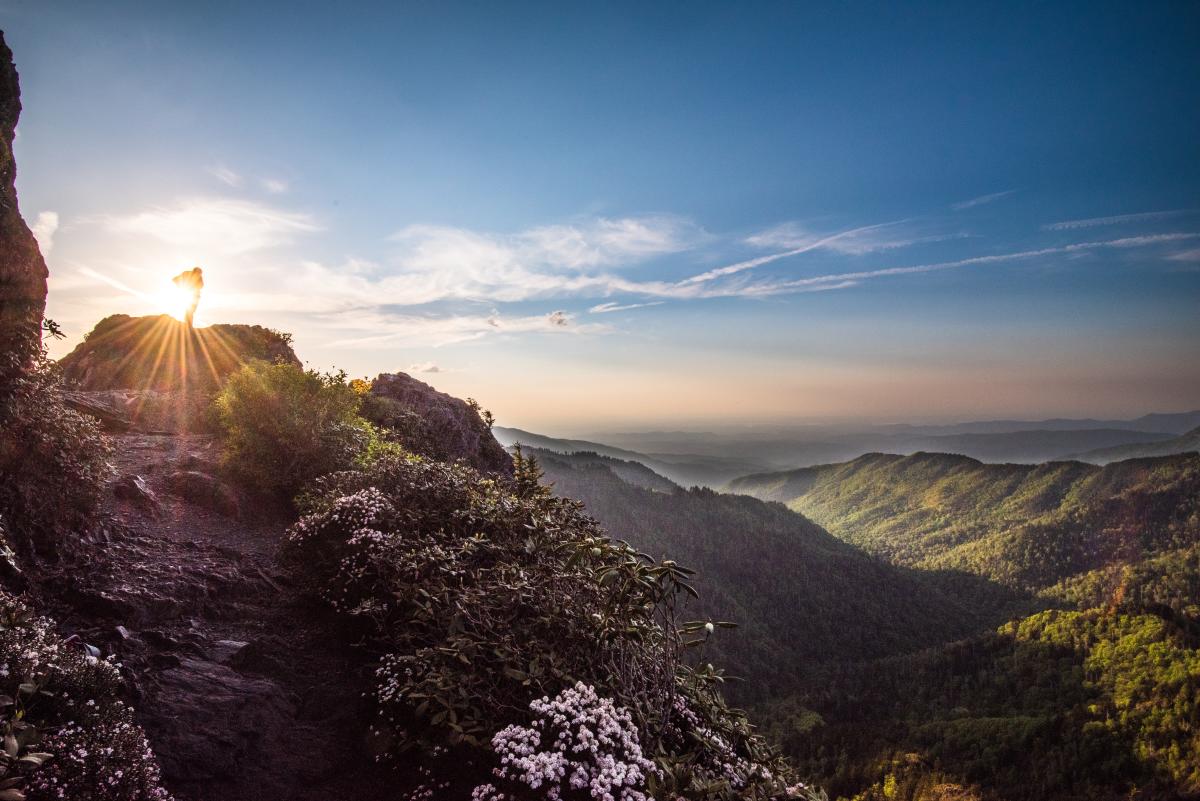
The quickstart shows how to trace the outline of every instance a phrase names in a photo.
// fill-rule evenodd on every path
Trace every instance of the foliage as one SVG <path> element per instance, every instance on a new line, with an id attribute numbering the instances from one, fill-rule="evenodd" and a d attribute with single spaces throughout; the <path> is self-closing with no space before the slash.
<path id="1" fill-rule="evenodd" d="M 231 376 L 215 400 L 218 419 L 224 432 L 225 466 L 238 478 L 262 490 L 291 496 L 316 477 L 349 467 L 369 447 L 375 432 L 358 414 L 360 398 L 346 382 L 344 373 L 322 373 L 283 362 L 269 363 L 258 361 L 249 363 Z"/>
<path id="2" fill-rule="evenodd" d="M 714 688 L 723 677 L 709 666 L 691 669 L 683 661 L 685 646 L 702 641 L 703 624 L 682 625 L 676 619 L 691 573 L 672 562 L 654 562 L 623 543 L 609 540 L 576 502 L 555 498 L 540 484 L 537 465 L 519 456 L 514 479 L 487 479 L 466 465 L 431 462 L 415 456 L 386 454 L 362 468 L 322 478 L 301 501 L 306 515 L 289 531 L 284 554 L 304 584 L 360 626 L 380 657 L 373 696 L 379 710 L 375 744 L 385 760 L 417 745 L 484 748 L 507 726 L 527 726 L 531 699 L 555 697 L 582 682 L 628 713 L 647 755 L 663 773 L 661 786 L 685 798 L 769 798 L 783 795 L 787 769 L 753 733 L 742 715 L 727 708 Z M 748 769 L 734 778 L 713 775 L 705 766 L 713 743 L 678 715 L 673 701 L 679 697 Z M 672 740 L 672 725 L 682 733 Z"/>
<path id="3" fill-rule="evenodd" d="M 836 536 L 898 564 L 929 569 L 958 569 L 981 575 L 1019 589 L 1036 592 L 1072 576 L 1188 546 L 1200 539 L 1200 456 L 1194 454 L 1124 461 L 1099 467 L 1078 462 L 1055 462 L 1038 465 L 986 464 L 959 455 L 919 453 L 909 456 L 869 454 L 849 462 L 744 478 L 731 483 L 731 490 L 785 503 L 824 526 Z"/>
<path id="4" fill-rule="evenodd" d="M 1200 792 L 1200 649 L 1187 628 L 1153 614 L 1096 610 L 1085 612 L 1047 611 L 1005 625 L 996 632 L 915 655 L 813 673 L 801 695 L 774 708 L 770 731 L 799 763 L 837 791 L 863 798 L 922 799 L 936 784 L 977 784 L 984 799 L 1122 799 L 1137 788 L 1145 798 Z M 820 722 L 793 736 L 789 719 L 816 713 Z M 890 774 L 897 792 L 880 795 Z"/>
<path id="5" fill-rule="evenodd" d="M 66 406 L 57 369 L 43 357 L 33 370 L 19 374 L 0 403 L 0 514 L 6 519 L 13 546 L 23 553 L 56 554 L 66 538 L 86 525 L 96 508 L 108 471 L 109 445 L 95 420 Z"/>
<path id="6" fill-rule="evenodd" d="M 654 491 L 644 477 L 624 471 L 619 476 L 609 463 L 589 454 L 561 455 L 541 452 L 541 462 L 557 493 L 581 500 L 610 532 L 653 556 L 671 556 L 696 568 L 701 596 L 696 616 L 739 621 L 739 630 L 717 641 L 716 655 L 749 681 L 733 686 L 737 698 L 745 703 L 780 695 L 795 684 L 799 666 L 842 659 L 859 660 L 912 651 L 976 633 L 1007 620 L 1016 603 L 1013 594 L 974 576 L 919 571 L 892 566 L 836 539 L 811 522 L 780 505 L 704 489 Z"/>
<path id="7" fill-rule="evenodd" d="M 136 317 L 118 314 L 104 318 L 88 333 L 80 344 L 60 362 L 67 383 L 74 388 L 85 390 L 133 389 L 138 390 L 214 392 L 226 378 L 250 361 L 285 362 L 299 367 L 300 363 L 292 349 L 290 334 L 259 326 L 221 324 L 195 329 L 167 315 Z"/>
<path id="8" fill-rule="evenodd" d="M 0 725 L 5 749 L 0 755 L 0 796 L 4 801 L 66 799 L 74 801 L 169 801 L 170 797 L 160 784 L 159 770 L 141 729 L 133 722 L 132 710 L 118 699 L 121 682 L 116 662 L 99 659 L 93 649 L 73 639 L 64 641 L 55 634 L 51 620 L 34 616 L 23 602 L 8 593 L 0 592 Z"/>
<path id="9" fill-rule="evenodd" d="M 608 528 L 650 553 L 671 552 L 702 569 L 698 585 L 714 606 L 702 612 L 745 620 L 734 656 L 755 680 L 742 692 L 797 766 L 841 796 L 861 801 L 946 799 L 1155 798 L 1197 792 L 1193 765 L 1200 761 L 1196 651 L 1200 638 L 1200 459 L 1182 456 L 1098 467 L 1083 464 L 991 465 L 941 453 L 908 457 L 869 455 L 853 462 L 755 478 L 758 497 L 793 500 L 792 507 L 816 514 L 839 535 L 897 563 L 889 570 L 776 505 L 700 491 L 652 492 L 632 486 L 595 459 L 546 454 L 545 464 L 558 492 L 583 499 Z M 987 614 L 1006 616 L 1023 608 L 1021 623 L 986 630 Z M 959 640 L 942 621 L 953 617 L 955 595 L 962 610 Z M 1039 596 L 1013 602 L 1019 590 L 1040 590 Z M 942 589 L 945 603 L 919 607 L 935 596 Z"/>

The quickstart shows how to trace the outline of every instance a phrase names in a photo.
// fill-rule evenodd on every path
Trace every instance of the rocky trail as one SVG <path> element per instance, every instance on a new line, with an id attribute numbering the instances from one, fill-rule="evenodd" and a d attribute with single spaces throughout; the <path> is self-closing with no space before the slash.
<path id="1" fill-rule="evenodd" d="M 291 518 L 287 510 L 250 502 L 216 478 L 214 445 L 206 436 L 124 433 L 113 436 L 115 472 L 106 499 L 108 516 L 93 533 L 86 557 L 62 566 L 44 585 L 43 594 L 67 630 L 122 661 L 139 717 L 162 764 L 166 784 L 180 801 L 304 801 L 311 799 L 397 798 L 395 785 L 365 752 L 363 722 L 370 718 L 361 695 L 369 667 L 323 609 L 303 599 L 276 562 L 278 543 Z"/>

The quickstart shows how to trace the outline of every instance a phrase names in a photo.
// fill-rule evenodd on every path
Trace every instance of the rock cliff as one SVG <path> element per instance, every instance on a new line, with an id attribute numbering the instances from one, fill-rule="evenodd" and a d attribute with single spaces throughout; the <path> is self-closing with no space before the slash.
<path id="1" fill-rule="evenodd" d="M 48 271 L 34 236 L 20 215 L 15 187 L 16 168 L 13 153 L 13 141 L 21 108 L 18 79 L 11 52 L 0 31 L 0 394 L 4 394 L 17 373 L 28 366 L 38 352 L 41 340 L 41 322 L 45 307 Z"/>
<path id="2" fill-rule="evenodd" d="M 364 406 L 364 414 L 375 422 L 400 432 L 402 441 L 410 450 L 435 459 L 452 461 L 462 460 L 484 473 L 509 475 L 513 473 L 512 458 L 496 440 L 477 407 L 434 388 L 403 373 L 385 374 L 374 379 L 368 402 Z"/>

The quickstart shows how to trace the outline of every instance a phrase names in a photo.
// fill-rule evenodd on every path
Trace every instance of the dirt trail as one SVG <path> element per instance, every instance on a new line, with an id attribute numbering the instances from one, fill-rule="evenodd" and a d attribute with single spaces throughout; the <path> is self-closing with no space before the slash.
<path id="1" fill-rule="evenodd" d="M 285 511 L 241 498 L 235 515 L 229 495 L 211 497 L 185 490 L 194 500 L 178 498 L 180 470 L 201 485 L 215 474 L 214 446 L 206 437 L 127 434 L 114 437 L 114 483 L 124 484 L 123 499 L 109 491 L 106 502 L 112 522 L 99 526 L 85 562 L 68 567 L 46 588 L 61 622 L 107 653 L 117 653 L 129 677 L 139 718 L 162 762 L 167 785 L 181 801 L 287 801 L 397 798 L 396 784 L 365 754 L 363 731 L 367 715 L 361 695 L 368 675 L 359 653 L 346 642 L 344 631 L 322 609 L 302 600 L 274 559 L 279 540 L 290 519 Z M 140 476 L 158 503 L 142 498 L 130 476 Z"/>

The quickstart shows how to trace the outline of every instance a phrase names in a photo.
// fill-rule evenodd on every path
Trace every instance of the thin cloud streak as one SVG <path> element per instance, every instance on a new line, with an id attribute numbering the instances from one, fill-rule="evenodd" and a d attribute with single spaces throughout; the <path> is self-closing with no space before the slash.
<path id="1" fill-rule="evenodd" d="M 652 302 L 640 303 L 620 304 L 613 302 L 606 302 L 591 307 L 588 311 L 593 314 L 617 312 L 663 305 L 666 301 L 654 301 Z"/>
<path id="2" fill-rule="evenodd" d="M 982 205 L 988 204 L 1013 194 L 1018 190 L 1007 190 L 983 195 L 964 201 L 952 204 L 951 208 L 956 211 L 962 211 Z"/>
<path id="3" fill-rule="evenodd" d="M 706 282 L 756 268 L 763 265 L 828 246 L 842 239 L 868 231 L 875 230 L 897 224 L 893 222 L 860 227 L 840 232 L 799 246 L 785 251 L 743 261 L 723 267 L 710 270 L 684 280 L 681 284 L 686 285 Z M 760 243 L 765 240 L 755 240 Z"/>
<path id="4" fill-rule="evenodd" d="M 410 315 L 388 315 L 373 311 L 357 311 L 333 316 L 328 320 L 335 326 L 344 320 L 354 330 L 370 330 L 376 332 L 370 335 L 346 338 L 329 343 L 330 347 L 368 347 L 390 345 L 430 345 L 437 347 L 481 339 L 488 335 L 536 333 L 581 334 L 597 334 L 611 332 L 611 327 L 600 324 L 575 324 L 572 317 L 562 312 L 539 315 L 507 317 L 498 314 L 482 315 L 457 315 L 445 317 Z"/>
<path id="5" fill-rule="evenodd" d="M 243 179 L 241 175 L 223 165 L 215 165 L 207 168 L 208 172 L 219 181 L 232 188 L 240 188 L 243 183 Z"/>
<path id="6" fill-rule="evenodd" d="M 1053 231 L 1068 230 L 1149 221 L 1185 215 L 1196 211 L 1192 209 L 1173 210 L 1130 214 L 1064 221 L 1043 225 L 1042 230 Z"/>
<path id="7" fill-rule="evenodd" d="M 765 282 L 744 287 L 747 295 L 764 295 L 783 294 L 807 287 L 835 282 L 859 282 L 881 277 L 942 271 L 984 264 L 1000 263 L 1060 254 L 1074 253 L 1103 248 L 1129 248 L 1199 238 L 1200 233 L 1174 233 L 1123 238 L 1112 240 L 1079 243 L 1063 246 L 976 257 L 952 261 L 848 273 L 834 274 L 776 282 Z"/>

